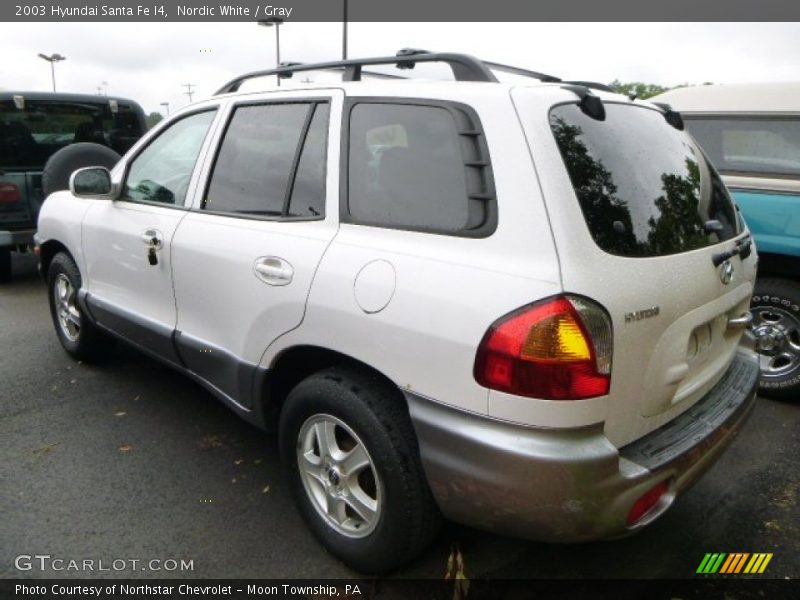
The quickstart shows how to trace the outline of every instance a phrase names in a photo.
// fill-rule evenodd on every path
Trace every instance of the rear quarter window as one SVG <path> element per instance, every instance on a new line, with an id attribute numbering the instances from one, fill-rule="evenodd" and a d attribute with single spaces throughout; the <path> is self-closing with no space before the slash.
<path id="1" fill-rule="evenodd" d="M 488 151 L 477 117 L 467 109 L 444 103 L 435 105 L 386 102 L 358 102 L 350 110 L 348 172 L 347 220 L 353 223 L 398 229 L 483 238 L 494 230 L 496 219 L 496 203 Z"/>
<path id="2" fill-rule="evenodd" d="M 680 253 L 712 245 L 735 237 L 738 232 L 738 223 L 732 201 L 719 176 L 690 136 L 668 124 L 661 112 L 641 106 L 606 103 L 606 119 L 600 122 L 583 113 L 577 104 L 560 105 L 550 111 L 550 124 L 591 235 L 599 247 L 611 254 L 634 257 L 649 257 Z M 708 234 L 705 223 L 718 220 L 720 230 Z"/>

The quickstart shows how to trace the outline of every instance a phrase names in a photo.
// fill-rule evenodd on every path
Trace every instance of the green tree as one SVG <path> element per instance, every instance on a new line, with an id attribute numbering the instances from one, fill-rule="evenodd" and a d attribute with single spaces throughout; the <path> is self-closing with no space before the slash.
<path id="1" fill-rule="evenodd" d="M 629 255 L 638 255 L 639 245 L 633 233 L 632 217 L 626 202 L 617 196 L 618 189 L 611 173 L 601 161 L 592 156 L 585 143 L 580 138 L 583 132 L 579 126 L 569 125 L 561 117 L 551 116 L 551 126 L 561 153 L 564 157 L 573 186 L 580 201 L 582 211 L 597 244 L 606 250 Z"/>
<path id="2" fill-rule="evenodd" d="M 634 82 L 624 83 L 616 79 L 608 85 L 616 92 L 627 95 L 635 94 L 636 98 L 646 99 L 657 95 L 667 91 L 672 88 L 659 85 L 639 82 Z"/>
<path id="3" fill-rule="evenodd" d="M 151 128 L 161 121 L 163 117 L 160 113 L 156 112 L 152 112 L 146 116 L 146 122 L 148 129 Z"/>

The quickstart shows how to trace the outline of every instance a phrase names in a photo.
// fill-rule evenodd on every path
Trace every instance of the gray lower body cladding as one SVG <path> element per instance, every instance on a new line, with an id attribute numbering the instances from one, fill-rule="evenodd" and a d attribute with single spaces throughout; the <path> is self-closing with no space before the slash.
<path id="1" fill-rule="evenodd" d="M 652 522 L 667 510 L 678 494 L 689 486 L 715 461 L 743 425 L 753 405 L 758 383 L 758 364 L 753 353 L 741 349 L 720 382 L 693 407 L 670 423 L 619 450 L 604 436 L 602 424 L 571 430 L 529 428 L 451 409 L 407 392 L 406 396 L 418 438 L 422 460 L 434 496 L 444 515 L 452 520 L 496 532 L 543 541 L 576 542 L 624 536 Z M 668 491 L 641 520 L 632 525 L 626 523 L 629 511 L 639 497 L 662 481 L 668 482 Z"/>

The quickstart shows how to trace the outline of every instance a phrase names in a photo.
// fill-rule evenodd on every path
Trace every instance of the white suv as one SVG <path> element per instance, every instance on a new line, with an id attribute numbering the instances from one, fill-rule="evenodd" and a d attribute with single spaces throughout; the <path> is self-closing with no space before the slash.
<path id="1" fill-rule="evenodd" d="M 277 427 L 287 477 L 309 526 L 330 551 L 358 570 L 381 573 L 417 554 L 434 534 L 440 516 L 479 527 L 540 540 L 579 541 L 624 535 L 651 523 L 710 465 L 736 433 L 753 404 L 759 371 L 754 353 L 740 346 L 758 260 L 748 234 L 716 172 L 684 129 L 680 115 L 664 107 L 613 94 L 598 87 L 491 64 L 464 55 L 419 53 L 387 58 L 287 67 L 239 77 L 212 98 L 181 110 L 143 137 L 111 171 L 91 167 L 73 173 L 70 191 L 51 194 L 40 213 L 38 247 L 58 339 L 71 355 L 83 359 L 101 356 L 118 337 L 200 382 L 243 418 L 265 428 Z M 242 94 L 238 85 L 252 77 L 322 68 L 344 69 L 344 82 Z M 457 82 L 361 80 L 361 66 L 396 63 L 407 68 L 427 61 L 451 66 Z M 498 82 L 497 72 L 514 73 L 515 84 Z"/>

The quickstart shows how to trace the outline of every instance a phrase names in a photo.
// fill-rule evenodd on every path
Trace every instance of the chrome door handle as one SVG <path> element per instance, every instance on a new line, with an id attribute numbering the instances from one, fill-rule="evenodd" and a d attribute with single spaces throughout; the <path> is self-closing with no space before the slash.
<path id="1" fill-rule="evenodd" d="M 270 285 L 277 286 L 281 286 L 289 284 L 292 280 L 293 276 L 293 268 L 290 263 L 279 257 L 261 257 L 255 261 L 254 266 L 255 275 L 261 280 Z"/>
<path id="2" fill-rule="evenodd" d="M 149 248 L 152 248 L 156 250 L 160 250 L 163 246 L 163 236 L 158 230 L 154 229 L 147 229 L 142 233 L 141 238 L 142 242 Z"/>
<path id="3" fill-rule="evenodd" d="M 737 318 L 728 318 L 727 325 L 727 329 L 743 329 L 748 327 L 751 323 L 753 318 L 751 313 L 748 312 Z"/>

